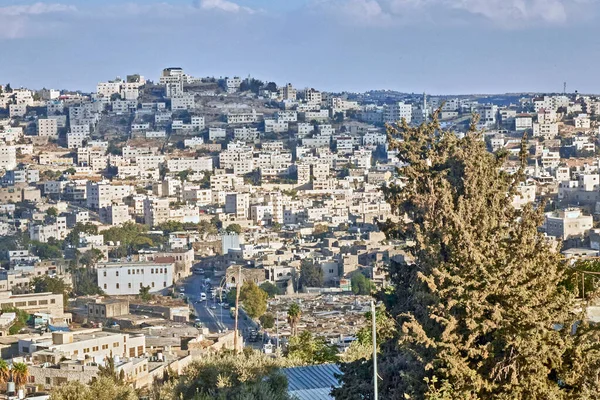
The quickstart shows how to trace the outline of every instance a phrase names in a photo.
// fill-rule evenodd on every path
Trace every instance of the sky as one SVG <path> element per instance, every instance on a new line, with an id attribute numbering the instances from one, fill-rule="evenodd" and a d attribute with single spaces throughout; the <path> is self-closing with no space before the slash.
<path id="1" fill-rule="evenodd" d="M 164 67 L 179 66 L 192 76 L 250 76 L 278 83 L 329 91 L 360 91 L 384 89 L 433 94 L 454 94 L 562 91 L 564 81 L 569 92 L 600 93 L 600 0 L 161 0 L 65 0 L 43 1 L 0 0 L 0 82 L 16 87 L 94 90 L 96 83 L 135 73 L 156 80 Z"/>

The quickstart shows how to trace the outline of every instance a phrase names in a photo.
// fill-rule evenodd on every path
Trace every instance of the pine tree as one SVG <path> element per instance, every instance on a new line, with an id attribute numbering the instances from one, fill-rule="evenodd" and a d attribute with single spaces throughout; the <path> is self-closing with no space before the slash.
<path id="1" fill-rule="evenodd" d="M 573 293 L 567 291 L 568 267 L 538 230 L 543 221 L 543 207 L 528 206 L 518 211 L 510 205 L 518 183 L 524 178 L 522 172 L 511 175 L 502 170 L 507 154 L 488 154 L 480 134 L 472 127 L 463 139 L 440 128 L 436 115 L 433 121 L 413 128 L 404 123 L 387 128 L 391 147 L 398 150 L 403 167 L 398 171 L 405 179 L 404 187 L 392 185 L 385 190 L 385 195 L 394 212 L 402 217 L 400 223 L 385 222 L 388 236 L 413 240 L 404 262 L 390 264 L 389 273 L 394 289 L 380 296 L 399 328 L 393 338 L 381 344 L 378 364 L 380 399 L 596 399 L 600 388 L 599 371 L 598 331 L 586 323 L 576 312 L 578 306 Z M 372 361 L 362 359 L 343 366 L 342 387 L 334 391 L 337 399 L 372 399 Z M 526 161 L 524 149 L 521 154 L 522 167 Z"/>

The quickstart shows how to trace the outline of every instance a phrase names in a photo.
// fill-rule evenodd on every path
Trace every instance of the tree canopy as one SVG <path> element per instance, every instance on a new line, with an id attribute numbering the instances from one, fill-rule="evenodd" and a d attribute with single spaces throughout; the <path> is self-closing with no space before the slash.
<path id="1" fill-rule="evenodd" d="M 246 281 L 242 286 L 240 293 L 240 299 L 246 313 L 250 318 L 255 319 L 261 317 L 266 312 L 267 306 L 267 300 L 268 296 L 266 292 L 259 287 L 252 281 Z"/>
<path id="2" fill-rule="evenodd" d="M 185 369 L 183 376 L 170 384 L 166 384 L 160 391 L 160 398 L 166 400 L 188 399 L 201 400 L 217 399 L 278 400 L 291 400 L 287 392 L 287 380 L 284 375 L 278 372 L 279 368 L 292 365 L 290 361 L 284 358 L 273 358 L 255 351 L 249 351 L 242 354 L 227 352 L 207 356 L 194 362 Z"/>
<path id="3" fill-rule="evenodd" d="M 400 223 L 386 223 L 387 236 L 410 240 L 415 244 L 407 248 L 404 262 L 392 262 L 389 269 L 392 288 L 380 295 L 398 328 L 392 338 L 382 343 L 378 369 L 380 397 L 390 399 L 573 399 L 595 398 L 600 388 L 597 372 L 599 366 L 598 331 L 588 324 L 583 313 L 577 314 L 578 304 L 564 283 L 568 276 L 567 265 L 538 230 L 543 221 L 543 208 L 530 205 L 518 210 L 511 205 L 517 186 L 524 178 L 523 169 L 512 175 L 502 169 L 507 154 L 486 152 L 484 141 L 474 127 L 460 140 L 453 132 L 443 130 L 435 119 L 418 127 L 410 127 L 405 123 L 388 128 L 391 149 L 398 150 L 405 186 L 392 185 L 383 191 L 394 213 L 403 217 Z M 342 387 L 345 395 L 337 395 L 339 399 L 371 399 L 373 395 L 371 387 L 372 361 L 363 359 L 343 366 Z M 526 154 L 523 149 L 520 161 L 524 167 Z"/>
<path id="4" fill-rule="evenodd" d="M 338 349 L 333 345 L 328 344 L 325 339 L 326 338 L 313 336 L 311 332 L 306 330 L 295 336 L 291 337 L 287 346 L 285 356 L 300 363 L 307 364 L 314 364 L 333 363 L 338 361 Z"/>
<path id="5" fill-rule="evenodd" d="M 374 287 L 372 282 L 361 273 L 355 273 L 351 278 L 351 288 L 353 293 L 357 295 L 370 295 Z"/>
<path id="6" fill-rule="evenodd" d="M 98 378 L 89 384 L 84 384 L 77 380 L 66 383 L 57 387 L 52 391 L 50 399 L 53 400 L 137 400 L 138 398 L 134 390 L 131 386 L 117 382 L 112 378 L 103 376 Z"/>
<path id="7" fill-rule="evenodd" d="M 315 264 L 313 260 L 306 259 L 302 261 L 300 271 L 300 285 L 302 288 L 309 287 L 322 287 L 324 283 L 324 273 L 322 269 L 319 265 Z"/>
<path id="8" fill-rule="evenodd" d="M 62 278 L 57 277 L 53 277 L 46 275 L 41 276 L 37 276 L 32 279 L 31 284 L 35 293 L 51 292 L 55 294 L 62 294 L 64 299 L 64 304 L 67 304 L 68 297 L 72 290 L 71 286 L 65 283 Z"/>
<path id="9" fill-rule="evenodd" d="M 238 224 L 229 224 L 225 229 L 226 232 L 229 233 L 234 233 L 238 234 L 238 235 L 242 233 L 242 227 Z"/>
<path id="10" fill-rule="evenodd" d="M 274 284 L 270 282 L 266 282 L 262 283 L 259 287 L 264 291 L 267 293 L 269 298 L 273 298 L 277 295 L 281 295 L 281 290 Z"/>

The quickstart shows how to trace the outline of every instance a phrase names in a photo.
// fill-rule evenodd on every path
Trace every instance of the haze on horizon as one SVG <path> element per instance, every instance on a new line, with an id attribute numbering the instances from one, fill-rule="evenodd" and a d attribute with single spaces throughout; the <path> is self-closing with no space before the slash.
<path id="1" fill-rule="evenodd" d="M 261 79 L 333 91 L 362 91 L 374 89 L 390 89 L 406 92 L 442 94 L 529 92 L 561 92 L 565 80 L 570 92 L 600 93 L 600 81 L 595 70 L 599 58 L 597 32 L 600 3 L 590 0 L 205 0 L 122 1 L 74 0 L 38 1 L 0 0 L 0 47 L 2 51 L 0 83 L 36 88 L 43 87 L 92 91 L 98 81 L 135 73 L 157 80 L 160 70 L 167 66 L 180 66 L 194 76 L 252 76 Z"/>

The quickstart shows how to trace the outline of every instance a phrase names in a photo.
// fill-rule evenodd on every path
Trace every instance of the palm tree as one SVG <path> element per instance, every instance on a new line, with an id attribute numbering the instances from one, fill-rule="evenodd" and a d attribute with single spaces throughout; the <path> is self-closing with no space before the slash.
<path id="1" fill-rule="evenodd" d="M 28 372 L 28 368 L 26 363 L 13 363 L 11 371 L 12 377 L 13 382 L 14 382 L 17 389 L 22 388 L 27 383 L 27 379 L 29 375 Z"/>
<path id="2" fill-rule="evenodd" d="M 301 311 L 300 306 L 296 303 L 294 303 L 289 307 L 288 312 L 288 322 L 290 325 L 292 329 L 292 335 L 296 335 L 297 331 L 297 324 L 299 323 L 301 315 Z"/>
<path id="3" fill-rule="evenodd" d="M 10 375 L 9 367 L 7 362 L 5 360 L 1 359 L 0 360 L 0 384 L 4 384 L 8 382 Z"/>

